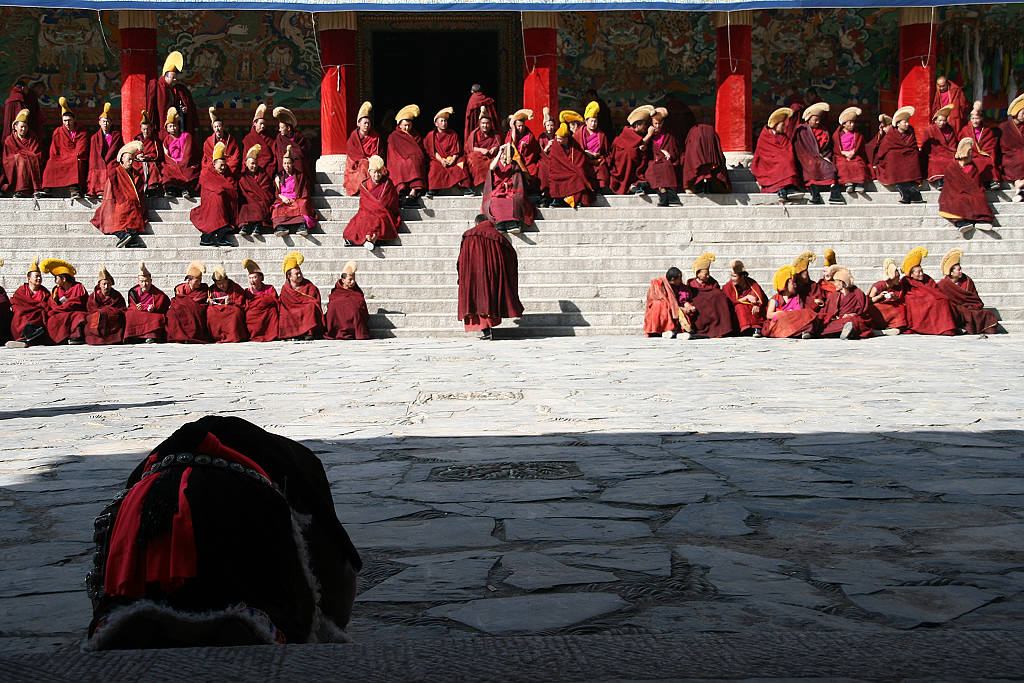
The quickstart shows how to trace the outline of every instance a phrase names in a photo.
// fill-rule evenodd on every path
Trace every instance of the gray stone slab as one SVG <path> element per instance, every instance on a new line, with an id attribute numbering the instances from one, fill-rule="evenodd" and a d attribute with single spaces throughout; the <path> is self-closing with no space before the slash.
<path id="1" fill-rule="evenodd" d="M 0 599 L 0 613 L 3 617 L 4 625 L 2 631 L 5 636 L 11 636 L 33 634 L 54 634 L 67 633 L 81 635 L 88 626 L 92 616 L 92 604 L 83 589 L 79 591 L 40 594 Z"/>
<path id="2" fill-rule="evenodd" d="M 445 562 L 427 563 L 408 568 L 365 591 L 356 598 L 357 602 L 426 602 L 457 601 L 483 597 L 486 593 L 486 585 L 489 571 L 495 565 L 495 559 L 468 558 Z"/>
<path id="3" fill-rule="evenodd" d="M 658 535 L 681 534 L 710 535 L 719 537 L 740 536 L 754 533 L 754 530 L 743 522 L 751 513 L 739 503 L 727 501 L 716 503 L 689 504 L 682 508 L 672 519 L 657 530 Z"/>
<path id="4" fill-rule="evenodd" d="M 345 526 L 355 546 L 361 550 L 392 550 L 413 551 L 438 550 L 470 547 L 485 547 L 502 544 L 500 540 L 491 535 L 494 527 L 494 520 L 487 518 L 448 517 L 420 520 L 402 520 L 363 524 L 350 524 Z"/>
<path id="5" fill-rule="evenodd" d="M 850 598 L 856 605 L 868 611 L 884 615 L 897 628 L 912 628 L 921 624 L 940 624 L 954 619 L 988 603 L 999 596 L 997 593 L 969 586 L 947 585 L 945 586 L 913 586 L 893 587 L 868 595 L 855 595 Z"/>
<path id="6" fill-rule="evenodd" d="M 1024 495 L 1024 476 L 1014 478 L 948 478 L 933 480 L 917 480 L 911 479 L 905 482 L 906 486 L 916 490 L 944 494 L 1001 495 Z"/>
<path id="7" fill-rule="evenodd" d="M 509 570 L 513 573 L 504 579 L 504 583 L 529 591 L 533 591 L 563 585 L 602 583 L 618 581 L 616 575 L 609 572 L 567 566 L 543 554 L 534 552 L 510 552 L 503 555 L 501 561 L 502 568 Z"/>
<path id="8" fill-rule="evenodd" d="M 401 484 L 391 487 L 380 495 L 414 501 L 448 503 L 461 502 L 529 502 L 549 500 L 579 498 L 595 491 L 596 487 L 591 483 L 581 480 L 526 480 L 514 482 L 502 481 L 432 482 L 421 482 Z"/>
<path id="9" fill-rule="evenodd" d="M 610 593 L 560 593 L 479 600 L 457 605 L 445 605 L 428 610 L 427 615 L 448 618 L 465 624 L 478 630 L 495 635 L 516 633 L 558 630 L 596 617 L 626 608 L 630 605 L 618 596 Z"/>
<path id="10" fill-rule="evenodd" d="M 1016 523 L 974 528 L 952 529 L 931 532 L 914 540 L 920 546 L 946 551 L 969 551 L 992 550 L 1023 551 L 1024 523 Z"/>
<path id="11" fill-rule="evenodd" d="M 540 503 L 452 503 L 431 504 L 432 508 L 446 512 L 468 516 L 486 516 L 501 519 L 517 518 L 522 519 L 542 519 L 562 517 L 613 519 L 648 519 L 658 516 L 659 511 L 622 507 L 586 502 L 544 502 Z"/>
<path id="12" fill-rule="evenodd" d="M 658 476 L 632 479 L 606 489 L 601 495 L 601 500 L 607 502 L 615 502 L 662 506 L 699 502 L 710 496 L 722 495 L 729 490 L 725 481 L 715 475 L 695 473 L 675 473 Z"/>
<path id="13" fill-rule="evenodd" d="M 646 537 L 651 535 L 651 530 L 647 525 L 641 522 L 613 520 L 560 518 L 551 519 L 511 519 L 505 521 L 505 533 L 507 541 L 614 541 Z"/>
<path id="14" fill-rule="evenodd" d="M 874 499 L 883 500 L 912 498 L 913 494 L 892 488 L 831 483 L 810 482 L 805 484 L 787 483 L 765 485 L 747 490 L 747 494 L 752 496 L 775 497 L 805 497 L 838 498 L 854 500 L 867 500 Z"/>
<path id="15" fill-rule="evenodd" d="M 630 546 L 612 545 L 569 545 L 544 549 L 542 552 L 563 562 L 574 564 L 626 570 L 666 577 L 671 575 L 671 552 L 667 547 L 659 545 L 636 545 Z"/>
<path id="16" fill-rule="evenodd" d="M 812 578 L 818 581 L 840 585 L 847 595 L 866 594 L 873 593 L 888 587 L 917 582 L 922 583 L 938 580 L 938 575 L 913 569 L 875 558 L 870 559 L 846 557 L 830 566 L 824 567 L 809 567 Z"/>
<path id="17" fill-rule="evenodd" d="M 900 547 L 907 545 L 901 537 L 889 530 L 852 524 L 841 524 L 833 527 L 819 528 L 815 525 L 798 523 L 781 520 L 770 520 L 763 525 L 761 533 L 789 544 L 809 548 L 829 547 L 832 552 L 854 552 L 870 549 Z"/>

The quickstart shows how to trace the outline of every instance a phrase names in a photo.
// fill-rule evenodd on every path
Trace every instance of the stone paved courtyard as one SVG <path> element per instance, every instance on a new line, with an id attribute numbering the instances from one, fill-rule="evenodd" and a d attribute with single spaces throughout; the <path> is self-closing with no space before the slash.
<path id="1" fill-rule="evenodd" d="M 358 643 L 533 635 L 755 634 L 764 629 L 836 634 L 904 634 L 909 630 L 1020 632 L 1024 623 L 1024 340 L 1006 335 L 986 339 L 898 337 L 857 342 L 752 340 L 675 341 L 623 336 L 486 342 L 446 339 L 185 346 L 0 350 L 0 647 L 8 655 L 69 651 L 81 639 L 91 611 L 81 583 L 91 560 L 92 519 L 143 455 L 182 423 L 210 413 L 237 415 L 309 445 L 325 463 L 340 517 L 366 561 L 350 633 Z"/>

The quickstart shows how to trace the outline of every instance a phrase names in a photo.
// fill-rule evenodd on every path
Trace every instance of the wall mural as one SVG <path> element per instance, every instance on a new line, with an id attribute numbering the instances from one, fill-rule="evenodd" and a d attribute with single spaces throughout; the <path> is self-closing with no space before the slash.
<path id="1" fill-rule="evenodd" d="M 960 6 L 939 9 L 941 21 L 938 33 L 941 49 L 937 64 L 939 73 L 945 74 L 964 88 L 968 100 L 981 99 L 989 116 L 1000 118 L 1005 114 L 1005 107 L 1024 85 L 1024 34 L 1020 31 L 1024 22 L 1024 6 L 1017 4 Z"/>

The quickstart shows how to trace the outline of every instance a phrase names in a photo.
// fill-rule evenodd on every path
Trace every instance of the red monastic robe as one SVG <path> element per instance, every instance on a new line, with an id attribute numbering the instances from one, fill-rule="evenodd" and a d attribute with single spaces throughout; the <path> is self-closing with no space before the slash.
<path id="1" fill-rule="evenodd" d="M 521 134 L 517 134 L 514 128 L 510 129 L 506 135 L 505 141 L 513 144 L 517 149 L 530 177 L 527 183 L 529 188 L 537 188 L 540 178 L 541 148 L 537 139 L 529 129 L 524 127 Z"/>
<path id="2" fill-rule="evenodd" d="M 129 290 L 128 305 L 125 315 L 125 322 L 124 339 L 131 339 L 152 337 L 160 340 L 166 335 L 167 320 L 166 315 L 170 306 L 170 300 L 163 292 L 154 286 L 151 286 L 149 292 L 142 292 L 140 285 L 135 285 Z"/>
<path id="3" fill-rule="evenodd" d="M 436 129 L 427 134 L 423 141 L 423 147 L 429 161 L 428 188 L 432 190 L 437 190 L 451 188 L 459 185 L 468 186 L 469 176 L 466 170 L 466 160 L 463 152 L 461 139 L 456 133 L 450 130 L 441 131 Z M 454 158 L 454 164 L 446 167 L 437 160 L 437 155 L 444 159 Z"/>
<path id="4" fill-rule="evenodd" d="M 957 329 L 962 329 L 968 334 L 981 334 L 995 332 L 998 325 L 998 320 L 993 312 L 985 309 L 983 303 L 971 278 L 963 274 L 959 282 L 953 282 L 949 277 L 945 277 L 937 283 L 938 288 L 949 301 Z"/>
<path id="5" fill-rule="evenodd" d="M 225 139 L 221 140 L 217 139 L 215 134 L 211 134 L 205 141 L 203 145 L 203 154 L 201 167 L 205 168 L 212 165 L 213 157 L 213 152 L 217 142 L 224 142 L 225 146 L 225 154 L 224 159 L 227 164 L 229 176 L 237 178 L 241 168 L 242 162 L 242 154 L 234 136 L 227 132 Z"/>
<path id="6" fill-rule="evenodd" d="M 799 186 L 801 182 L 792 143 L 786 134 L 777 134 L 766 126 L 761 132 L 758 139 L 750 168 L 763 192 L 773 193 L 788 186 Z"/>
<path id="7" fill-rule="evenodd" d="M 293 130 L 292 135 L 288 137 L 279 133 L 275 139 L 275 152 L 277 168 L 283 169 L 283 157 L 290 144 L 292 148 L 291 152 L 294 172 L 302 178 L 302 193 L 307 196 L 312 196 L 314 188 L 315 168 L 315 159 L 313 158 L 310 141 L 298 130 Z"/>
<path id="8" fill-rule="evenodd" d="M 485 111 L 493 126 L 497 125 L 499 121 L 495 104 L 494 99 L 478 92 L 470 93 L 466 106 L 463 136 L 464 140 L 470 137 L 471 132 L 479 127 L 480 109 L 481 106 L 485 107 Z"/>
<path id="9" fill-rule="evenodd" d="M 174 295 L 166 315 L 167 340 L 171 342 L 186 343 L 210 343 L 206 312 L 209 289 L 207 283 L 202 283 L 198 289 L 193 290 L 187 281 L 175 286 Z"/>
<path id="10" fill-rule="evenodd" d="M 690 128 L 685 141 L 682 171 L 683 187 L 689 189 L 695 188 L 701 181 L 708 180 L 715 192 L 729 193 L 733 190 L 726 166 L 726 161 L 717 132 L 709 124 L 697 124 Z"/>
<path id="11" fill-rule="evenodd" d="M 133 163 L 133 167 L 143 179 L 143 187 L 144 191 L 160 187 L 164 181 L 161 172 L 164 162 L 163 146 L 158 137 L 144 138 L 141 133 L 134 140 L 141 142 L 143 146 L 142 154 L 146 161 L 137 161 Z"/>
<path id="12" fill-rule="evenodd" d="M 214 171 L 212 166 L 205 166 L 200 174 L 201 196 L 201 203 L 190 211 L 190 220 L 199 231 L 205 234 L 209 234 L 226 227 L 236 227 L 239 200 L 237 182 L 229 175 L 222 175 Z"/>
<path id="13" fill-rule="evenodd" d="M 632 127 L 627 125 L 613 141 L 611 152 L 611 190 L 616 194 L 622 195 L 627 194 L 632 186 L 644 179 L 644 173 L 646 165 L 646 155 L 639 147 L 643 142 L 643 137 L 635 132 Z"/>
<path id="14" fill-rule="evenodd" d="M 793 149 L 799 165 L 803 182 L 805 186 L 833 185 L 836 180 L 836 169 L 833 159 L 833 153 L 831 136 L 823 128 L 812 128 L 807 123 L 803 123 L 796 128 L 793 139 Z"/>
<path id="15" fill-rule="evenodd" d="M 862 185 L 870 181 L 872 176 L 865 147 L 864 137 L 858 130 L 846 134 L 841 125 L 832 135 L 833 159 L 837 172 L 839 184 L 849 184 Z M 853 157 L 848 159 L 842 152 L 845 151 L 853 151 Z"/>
<path id="16" fill-rule="evenodd" d="M 753 328 L 762 329 L 766 321 L 768 298 L 757 282 L 748 277 L 745 281 L 746 285 L 738 289 L 731 280 L 722 287 L 723 292 L 731 303 L 739 333 Z M 756 295 L 758 303 L 754 304 L 739 301 L 750 294 Z M 758 306 L 760 310 L 756 314 L 752 311 L 754 306 Z"/>
<path id="17" fill-rule="evenodd" d="M 477 128 L 472 131 L 466 139 L 465 145 L 467 165 L 472 185 L 477 186 L 482 184 L 486 181 L 489 170 L 489 166 L 501 144 L 501 137 L 499 133 L 493 130 L 486 135 Z M 494 153 L 488 155 L 475 151 L 474 148 L 495 149 Z"/>
<path id="18" fill-rule="evenodd" d="M 903 293 L 903 288 L 898 282 L 891 286 L 887 281 L 883 280 L 873 284 L 871 289 L 875 290 L 875 295 L 885 292 L 890 292 L 892 298 L 876 302 L 871 302 L 869 311 L 873 327 L 880 330 L 890 328 L 904 330 L 907 324 Z"/>
<path id="19" fill-rule="evenodd" d="M 515 250 L 505 237 L 498 232 L 490 221 L 484 221 L 463 233 L 457 265 L 458 279 L 458 318 L 464 322 L 467 330 L 485 329 L 498 325 L 503 318 L 517 318 L 522 316 L 524 310 L 518 294 L 518 258 Z"/>
<path id="20" fill-rule="evenodd" d="M 939 92 L 936 88 L 931 110 L 933 113 L 947 105 L 952 104 L 953 108 L 947 117 L 947 121 L 954 130 L 959 130 L 968 121 L 969 109 L 966 97 L 961 87 L 949 81 L 946 93 Z"/>
<path id="21" fill-rule="evenodd" d="M 245 319 L 250 340 L 257 342 L 266 342 L 278 340 L 278 298 L 277 293 L 273 286 L 265 285 L 261 291 L 255 291 L 251 286 L 245 290 Z"/>
<path id="22" fill-rule="evenodd" d="M 255 172 L 251 173 L 244 168 L 238 180 L 238 187 L 241 203 L 238 210 L 237 221 L 238 225 L 244 225 L 250 223 L 257 223 L 264 226 L 269 225 L 271 221 L 271 208 L 275 201 L 273 179 L 266 174 L 258 167 Z"/>
<path id="23" fill-rule="evenodd" d="M 692 303 L 697 309 L 696 314 L 691 317 L 692 331 L 698 335 L 713 338 L 723 337 L 735 332 L 736 328 L 733 319 L 732 307 L 729 299 L 722 291 L 715 278 L 709 278 L 708 283 L 702 283 L 696 278 L 691 278 L 686 284 L 694 293 Z"/>
<path id="24" fill-rule="evenodd" d="M 662 131 L 651 138 L 649 142 L 647 166 L 645 172 L 645 178 L 652 188 L 679 189 L 679 174 L 683 160 L 682 148 L 678 140 L 669 133 Z"/>
<path id="25" fill-rule="evenodd" d="M 387 165 L 389 176 L 399 193 L 407 189 L 417 190 L 426 188 L 427 170 L 427 157 L 424 151 L 420 137 L 414 132 L 406 133 L 397 127 L 389 136 L 387 147 Z"/>
<path id="26" fill-rule="evenodd" d="M 889 185 L 908 182 L 919 182 L 922 178 L 922 173 L 916 135 L 912 127 L 908 127 L 907 132 L 901 132 L 894 126 L 881 140 L 875 154 L 875 163 L 878 169 L 878 177 L 881 182 Z"/>
<path id="27" fill-rule="evenodd" d="M 37 96 L 32 90 L 16 85 L 12 88 L 9 96 L 5 102 L 3 126 L 0 137 L 5 138 L 13 134 L 12 127 L 14 120 L 22 109 L 29 109 L 29 115 L 27 123 L 31 134 L 38 140 L 42 140 L 42 129 L 41 114 Z"/>
<path id="28" fill-rule="evenodd" d="M 14 134 L 8 135 L 3 141 L 3 167 L 8 190 L 12 192 L 34 192 L 42 190 L 41 158 L 38 140 L 29 132 L 24 139 Z"/>
<path id="29" fill-rule="evenodd" d="M 949 301 L 930 276 L 925 275 L 923 281 L 918 281 L 905 275 L 900 283 L 903 289 L 908 333 L 936 335 L 955 335 L 956 327 Z"/>
<path id="30" fill-rule="evenodd" d="M 191 190 L 200 176 L 200 168 L 195 158 L 194 139 L 190 133 L 180 133 L 176 136 L 172 136 L 165 131 L 160 134 L 164 157 L 161 173 L 164 184 Z"/>
<path id="31" fill-rule="evenodd" d="M 538 173 L 538 178 L 532 182 L 536 185 L 539 180 L 539 190 L 543 193 L 548 193 L 548 162 L 547 160 L 551 145 L 557 144 L 554 134 L 550 135 L 545 131 L 538 136 L 538 143 L 540 150 L 540 160 L 537 167 Z M 526 181 L 527 186 L 530 186 L 531 178 L 527 174 Z"/>
<path id="32" fill-rule="evenodd" d="M 105 190 L 109 166 L 117 162 L 117 153 L 123 145 L 123 139 L 120 131 L 112 129 L 109 134 L 105 134 L 99 129 L 92 135 L 89 147 L 89 166 L 87 184 L 87 193 L 91 195 L 102 194 Z"/>
<path id="33" fill-rule="evenodd" d="M 125 313 L 127 306 L 124 298 L 117 290 L 110 289 L 110 296 L 102 294 L 98 284 L 87 300 L 87 313 L 85 331 L 85 342 L 90 345 L 99 345 L 118 344 L 122 342 L 125 329 Z"/>
<path id="34" fill-rule="evenodd" d="M 849 338 L 861 338 L 869 335 L 871 329 L 868 300 L 864 292 L 857 288 L 850 292 L 842 294 L 838 291 L 832 291 L 827 295 L 825 305 L 821 313 L 822 328 L 821 336 L 838 335 L 849 321 L 855 326 Z"/>
<path id="35" fill-rule="evenodd" d="M 878 148 L 884 136 L 880 129 L 877 134 L 865 145 L 865 150 L 869 164 L 869 168 L 872 178 L 879 180 L 882 184 L 891 185 L 892 181 L 886 178 L 881 177 L 876 160 Z"/>
<path id="36" fill-rule="evenodd" d="M 947 163 L 943 173 L 944 181 L 938 202 L 940 215 L 953 221 L 962 220 L 990 223 L 994 220 L 993 211 L 986 197 L 984 188 L 980 180 L 980 172 L 972 162 L 962 167 L 958 161 L 954 160 Z"/>
<path id="37" fill-rule="evenodd" d="M 549 149 L 547 160 L 547 177 L 550 196 L 554 198 L 572 198 L 574 205 L 590 206 L 591 200 L 590 196 L 592 189 L 587 177 L 585 155 L 577 142 L 571 136 L 566 147 L 556 141 Z"/>
<path id="38" fill-rule="evenodd" d="M 644 326 L 644 334 L 660 334 L 667 331 L 672 332 L 681 332 L 680 306 L 677 292 L 664 276 L 651 280 L 646 299 Z"/>
<path id="39" fill-rule="evenodd" d="M 1001 182 L 1002 176 L 999 169 L 1000 149 L 1000 141 L 997 131 L 983 123 L 980 128 L 976 129 L 968 123 L 959 131 L 958 139 L 973 138 L 977 147 L 986 154 L 978 154 L 976 149 L 973 155 L 973 162 L 978 169 L 980 182 L 986 187 L 992 182 Z"/>
<path id="40" fill-rule="evenodd" d="M 278 335 L 280 339 L 289 339 L 311 335 L 315 338 L 322 336 L 325 324 L 320 293 L 317 287 L 307 280 L 296 288 L 287 281 L 282 285 L 279 301 L 278 314 Z"/>
<path id="41" fill-rule="evenodd" d="M 783 295 L 777 293 L 772 297 L 776 304 L 775 316 L 767 319 L 762 332 L 765 337 L 774 338 L 783 338 L 798 337 L 807 332 L 813 333 L 819 325 L 819 319 L 817 313 L 811 308 L 805 307 L 803 298 L 799 295 L 787 300 Z"/>
<path id="42" fill-rule="evenodd" d="M 324 335 L 325 339 L 344 340 L 354 339 L 359 340 L 370 339 L 368 310 L 362 290 L 356 285 L 351 289 L 345 289 L 339 279 L 329 296 L 326 317 L 326 331 Z"/>
<path id="43" fill-rule="evenodd" d="M 346 226 L 343 233 L 343 238 L 357 244 L 362 244 L 373 234 L 377 241 L 387 241 L 397 239 L 401 218 L 398 193 L 390 179 L 385 177 L 380 184 L 374 184 L 370 178 L 364 180 L 359 191 L 359 209 Z"/>
<path id="44" fill-rule="evenodd" d="M 481 212 L 495 223 L 515 220 L 526 226 L 532 226 L 536 211 L 527 198 L 523 171 L 516 163 L 506 164 L 500 159 L 493 171 L 489 171 L 484 188 Z"/>
<path id="45" fill-rule="evenodd" d="M 956 135 L 956 130 L 947 124 L 941 129 L 933 123 L 927 127 L 924 140 L 921 146 L 921 164 L 929 181 L 941 179 L 949 162 L 953 161 L 958 142 Z"/>
<path id="46" fill-rule="evenodd" d="M 84 191 L 88 172 L 89 156 L 89 136 L 85 131 L 76 128 L 73 132 L 62 126 L 54 131 L 50 146 L 49 157 L 44 170 L 42 179 L 43 187 L 50 188 L 59 188 L 77 186 Z"/>
<path id="47" fill-rule="evenodd" d="M 579 127 L 574 136 L 575 140 L 584 151 L 586 157 L 588 175 L 594 187 L 605 188 L 611 187 L 611 146 L 604 132 L 598 130 L 591 133 L 585 125 Z M 596 159 L 589 154 L 597 154 Z"/>
<path id="48" fill-rule="evenodd" d="M 142 233 L 149 216 L 143 193 L 141 176 L 133 167 L 130 172 L 120 165 L 115 163 L 106 179 L 101 203 L 97 208 L 90 222 L 104 234 L 112 234 L 125 230 Z"/>
<path id="49" fill-rule="evenodd" d="M 1003 175 L 1007 180 L 1012 181 L 1024 179 L 1024 126 L 1012 119 L 1007 119 L 1000 124 L 1001 170 Z"/>
<path id="50" fill-rule="evenodd" d="M 354 197 L 359 191 L 360 184 L 368 177 L 368 159 L 375 155 L 384 157 L 383 148 L 383 141 L 375 131 L 370 130 L 364 138 L 358 129 L 352 132 L 348 139 L 346 147 L 346 165 L 344 175 L 344 186 L 347 194 Z"/>
<path id="51" fill-rule="evenodd" d="M 315 208 L 309 193 L 303 189 L 309 185 L 304 179 L 302 174 L 296 172 L 289 176 L 285 176 L 283 170 L 278 177 L 280 183 L 277 194 L 293 200 L 289 205 L 277 198 L 271 209 L 271 221 L 274 227 L 301 224 L 305 224 L 308 229 L 317 226 L 318 213 Z"/>
<path id="52" fill-rule="evenodd" d="M 166 121 L 167 111 L 172 106 L 176 108 L 181 118 L 182 130 L 195 134 L 198 129 L 198 112 L 188 87 L 179 81 L 170 87 L 162 76 L 148 80 L 146 89 L 147 101 L 147 110 L 152 121 L 162 122 Z"/>
<path id="53" fill-rule="evenodd" d="M 3 287 L 0 287 L 0 345 L 12 339 L 10 332 L 10 326 L 13 318 L 11 303 L 9 298 Z"/>
<path id="54" fill-rule="evenodd" d="M 254 125 L 243 139 L 242 150 L 243 154 L 256 144 L 260 145 L 261 149 L 256 159 L 258 169 L 264 173 L 271 181 L 278 170 L 275 152 L 275 136 L 269 133 L 271 127 L 265 126 L 263 133 L 257 133 Z"/>
<path id="55" fill-rule="evenodd" d="M 211 339 L 216 343 L 232 343 L 245 341 L 249 338 L 245 315 L 246 296 L 244 290 L 236 283 L 228 279 L 228 290 L 223 291 L 215 284 L 209 288 L 208 301 L 206 308 L 207 325 Z"/>
<path id="56" fill-rule="evenodd" d="M 18 339 L 23 337 L 26 326 L 30 325 L 36 327 L 47 328 L 47 318 L 49 310 L 49 291 L 42 285 L 35 293 L 30 290 L 29 285 L 25 282 L 11 296 L 12 317 L 10 325 L 11 338 Z M 48 338 L 44 335 L 42 341 L 49 342 Z"/>
<path id="57" fill-rule="evenodd" d="M 55 286 L 51 292 L 48 301 L 48 310 L 46 318 L 46 326 L 49 337 L 55 344 L 59 344 L 69 339 L 83 336 L 87 313 L 87 303 L 88 295 L 82 284 L 77 282 L 67 289 Z"/>

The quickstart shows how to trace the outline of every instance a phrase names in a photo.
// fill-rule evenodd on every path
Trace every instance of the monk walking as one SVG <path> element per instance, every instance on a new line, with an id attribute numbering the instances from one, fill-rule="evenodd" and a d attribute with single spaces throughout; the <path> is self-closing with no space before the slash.
<path id="1" fill-rule="evenodd" d="M 901 270 L 907 274 L 903 277 L 902 284 L 907 322 L 907 332 L 914 334 L 943 335 L 953 335 L 957 331 L 949 301 L 939 288 L 933 279 L 924 272 L 920 262 L 929 254 L 925 247 L 916 247 L 910 251 L 904 259 Z"/>
<path id="2" fill-rule="evenodd" d="M 300 267 L 304 260 L 300 252 L 291 252 L 285 257 L 282 267 L 286 280 L 282 287 L 279 300 L 279 317 L 278 330 L 279 338 L 285 340 L 308 340 L 320 338 L 323 334 L 325 325 L 321 296 L 317 287 L 311 282 L 305 279 Z"/>
<path id="3" fill-rule="evenodd" d="M 782 107 L 774 111 L 769 117 L 766 126 L 760 131 L 750 168 L 763 193 L 776 193 L 782 202 L 788 201 L 792 192 L 796 190 L 801 182 L 791 139 L 787 132 L 787 122 L 793 115 L 793 110 L 787 107 Z"/>
<path id="4" fill-rule="evenodd" d="M 346 165 L 344 175 L 344 185 L 346 193 L 350 196 L 356 195 L 362 182 L 369 176 L 368 165 L 369 159 L 374 156 L 384 156 L 383 141 L 373 128 L 371 119 L 372 105 L 367 101 L 362 103 L 357 113 L 356 128 L 349 136 L 346 147 Z"/>
<path id="5" fill-rule="evenodd" d="M 152 276 L 144 262 L 140 262 L 137 284 L 130 289 L 128 295 L 128 304 L 125 316 L 124 341 L 142 341 L 146 343 L 157 343 L 163 341 L 166 337 L 167 319 L 166 315 L 170 306 L 170 299 L 158 288 L 153 285 Z"/>
<path id="6" fill-rule="evenodd" d="M 122 343 L 125 329 L 125 313 L 127 306 L 125 299 L 114 287 L 115 280 L 101 264 L 97 285 L 87 301 L 87 313 L 85 329 L 85 342 L 90 345 L 106 345 Z"/>
<path id="7" fill-rule="evenodd" d="M 90 222 L 104 234 L 112 235 L 117 239 L 116 247 L 145 247 L 140 238 L 148 220 L 148 212 L 143 191 L 143 179 L 135 167 L 142 154 L 143 147 L 140 141 L 132 141 L 117 150 L 116 160 L 106 177 L 102 201 Z"/>
<path id="8" fill-rule="evenodd" d="M 86 184 L 89 160 L 89 137 L 87 133 L 79 129 L 73 111 L 68 107 L 66 98 L 60 96 L 59 101 L 62 112 L 61 117 L 62 125 L 54 131 L 50 146 L 49 157 L 42 176 L 42 185 L 48 192 L 57 189 L 68 189 L 72 199 L 80 198 Z"/>
<path id="9" fill-rule="evenodd" d="M 979 170 L 972 160 L 977 149 L 973 136 L 961 140 L 957 146 L 954 160 L 947 163 L 943 174 L 945 178 L 939 198 L 939 214 L 952 222 L 961 234 L 967 235 L 976 227 L 985 230 L 991 230 L 994 219 L 993 210 L 987 199 Z"/>
<path id="10" fill-rule="evenodd" d="M 518 294 L 518 259 L 515 249 L 484 215 L 479 215 L 475 226 L 463 234 L 457 265 L 459 295 L 458 300 L 458 318 L 464 322 L 466 331 L 481 331 L 481 339 L 490 341 L 493 337 L 492 328 L 498 326 L 504 318 L 520 318 L 524 310 Z"/>
<path id="11" fill-rule="evenodd" d="M 863 112 L 859 107 L 848 107 L 839 115 L 839 125 L 832 137 L 833 156 L 839 185 L 844 186 L 847 194 L 854 194 L 858 191 L 864 192 L 867 184 L 872 178 L 864 137 L 856 128 L 857 117 Z"/>
<path id="12" fill-rule="evenodd" d="M 89 165 L 86 194 L 90 197 L 102 199 L 107 180 L 108 170 L 117 163 L 117 153 L 124 145 L 121 132 L 113 128 L 110 116 L 111 103 L 106 102 L 99 117 L 99 129 L 92 135 L 89 145 Z"/>
<path id="13" fill-rule="evenodd" d="M 218 265 L 214 269 L 212 278 L 214 285 L 209 289 L 206 310 L 207 324 L 212 341 L 216 343 L 233 343 L 247 341 L 249 336 L 245 316 L 246 295 L 244 291 L 239 285 L 229 278 L 223 266 Z"/>
<path id="14" fill-rule="evenodd" d="M 892 117 L 893 127 L 882 137 L 875 154 L 875 163 L 878 169 L 878 177 L 885 184 L 895 185 L 900 195 L 899 204 L 924 203 L 919 187 L 922 176 L 917 139 L 913 128 L 908 122 L 915 112 L 914 107 L 906 106 L 896 111 Z"/>
<path id="15" fill-rule="evenodd" d="M 42 284 L 42 275 L 38 259 L 34 259 L 26 275 L 26 281 L 11 296 L 12 319 L 10 325 L 10 332 L 13 340 L 6 343 L 7 348 L 24 348 L 35 343 L 42 344 L 52 343 L 47 334 L 47 319 L 49 311 L 49 292 Z"/>
<path id="16" fill-rule="evenodd" d="M 7 181 L 7 187 L 12 191 L 15 198 L 42 197 L 41 156 L 39 142 L 28 126 L 29 109 L 23 109 L 17 114 L 12 125 L 12 130 L 4 132 L 3 149 L 3 168 Z"/>
<path id="17" fill-rule="evenodd" d="M 1014 99 L 1007 108 L 1008 118 L 1000 124 L 1000 141 L 1002 156 L 1002 174 L 1012 185 L 1011 195 L 1014 202 L 1024 202 L 1024 93 Z"/>
<path id="18" fill-rule="evenodd" d="M 756 338 L 761 337 L 766 318 L 768 298 L 758 283 L 749 276 L 742 261 L 734 260 L 730 265 L 730 281 L 723 286 L 722 290 L 732 306 L 733 314 L 736 321 L 739 334 L 749 334 Z"/>
<path id="19" fill-rule="evenodd" d="M 245 318 L 250 341 L 263 342 L 274 341 L 278 339 L 278 297 L 275 287 L 264 282 L 264 274 L 256 262 L 248 258 L 243 260 L 242 265 L 247 272 L 249 286 L 245 291 Z"/>
<path id="20" fill-rule="evenodd" d="M 240 202 L 237 221 L 240 228 L 239 233 L 247 238 L 270 227 L 272 206 L 275 201 L 275 191 L 274 178 L 267 175 L 259 165 L 259 160 L 262 153 L 262 145 L 256 144 L 247 150 L 242 171 L 239 177 L 238 185 Z"/>
<path id="21" fill-rule="evenodd" d="M 949 301 L 957 329 L 967 334 L 978 334 L 983 336 L 997 331 L 998 321 L 993 311 L 985 309 L 973 280 L 962 271 L 961 260 L 963 254 L 962 250 L 953 248 L 942 258 L 941 267 L 944 276 L 938 283 L 938 288 Z"/>
<path id="22" fill-rule="evenodd" d="M 368 310 L 363 293 L 356 280 L 357 263 L 350 260 L 345 266 L 329 297 L 326 316 L 326 329 L 324 338 L 338 340 L 363 340 L 370 339 Z"/>
<path id="23" fill-rule="evenodd" d="M 62 259 L 50 258 L 40 262 L 41 272 L 53 274 L 56 283 L 50 293 L 46 323 L 48 336 L 54 344 L 67 343 L 71 345 L 84 344 L 88 294 L 83 286 L 75 280 L 76 270 L 73 265 Z"/>
<path id="24" fill-rule="evenodd" d="M 643 105 L 633 110 L 627 117 L 627 123 L 612 143 L 611 158 L 611 188 L 614 193 L 620 195 L 633 193 L 644 194 L 646 160 L 644 139 L 650 126 L 650 118 L 655 109 L 650 105 Z"/>
<path id="25" fill-rule="evenodd" d="M 422 192 L 426 189 L 428 158 L 424 150 L 421 138 L 412 126 L 412 120 L 419 116 L 420 110 L 417 105 L 411 104 L 402 108 L 395 116 L 396 128 L 389 136 L 387 150 L 387 165 L 391 179 L 402 200 L 403 205 L 415 206 Z"/>
<path id="26" fill-rule="evenodd" d="M 343 236 L 347 246 L 362 245 L 371 252 L 377 244 L 397 239 L 401 218 L 398 193 L 389 176 L 382 157 L 374 156 L 368 162 L 368 178 L 362 182 L 359 191 L 359 209 L 346 226 Z"/>
<path id="27" fill-rule="evenodd" d="M 207 322 L 206 309 L 209 296 L 209 286 L 202 281 L 202 274 L 208 271 L 202 261 L 194 261 L 189 264 L 184 282 L 176 286 L 167 314 L 167 341 L 181 343 L 210 343 L 210 337 Z"/>

